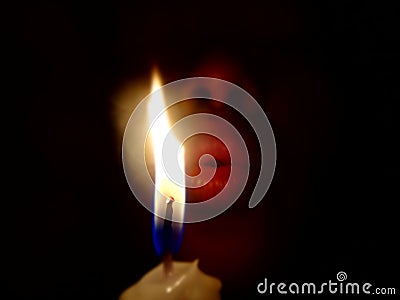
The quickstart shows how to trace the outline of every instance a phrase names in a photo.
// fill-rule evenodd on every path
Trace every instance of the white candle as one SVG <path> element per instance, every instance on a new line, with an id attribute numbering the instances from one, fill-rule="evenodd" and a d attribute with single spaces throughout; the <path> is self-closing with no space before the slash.
<path id="1" fill-rule="evenodd" d="M 198 269 L 198 260 L 191 263 L 187 262 L 173 262 L 173 271 L 170 275 L 166 276 L 162 263 L 146 274 L 135 284 L 123 292 L 118 300 L 129 300 L 140 299 L 145 300 L 149 299 L 182 300 L 199 300 L 203 299 L 212 300 L 216 300 L 220 299 L 220 290 L 222 285 L 219 279 L 207 275 Z"/>

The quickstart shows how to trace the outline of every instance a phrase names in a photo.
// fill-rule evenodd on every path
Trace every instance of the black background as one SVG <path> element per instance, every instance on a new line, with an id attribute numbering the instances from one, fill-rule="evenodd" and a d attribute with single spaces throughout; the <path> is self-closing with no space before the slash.
<path id="1" fill-rule="evenodd" d="M 7 168 L 3 172 L 7 194 L 2 200 L 12 208 L 5 216 L 4 265 L 5 299 L 116 299 L 123 290 L 158 263 L 158 257 L 151 251 L 150 216 L 134 199 L 125 181 L 119 154 L 120 138 L 116 134 L 111 113 L 113 96 L 124 82 L 132 78 L 150 78 L 151 67 L 157 63 L 167 82 L 189 76 L 209 57 L 229 57 L 245 71 L 263 103 L 276 135 L 278 151 L 277 173 L 270 191 L 273 201 L 264 201 L 261 205 L 272 213 L 292 208 L 287 203 L 297 202 L 292 210 L 303 215 L 301 224 L 292 223 L 277 229 L 275 241 L 286 240 L 283 254 L 273 264 L 254 266 L 271 280 L 298 281 L 334 279 L 338 271 L 345 271 L 353 282 L 369 281 L 380 287 L 397 287 L 398 277 L 396 244 L 398 237 L 396 208 L 398 176 L 395 123 L 398 116 L 393 104 L 399 97 L 398 83 L 395 79 L 398 69 L 398 49 L 394 46 L 398 35 L 396 8 L 388 4 L 327 1 L 302 2 L 272 1 L 257 3 L 219 4 L 215 2 L 188 2 L 184 4 L 110 1 L 106 2 L 46 2 L 16 3 L 6 18 L 5 69 L 7 79 L 3 101 L 3 145 Z M 302 175 L 302 194 L 279 193 L 298 185 L 290 174 L 297 146 L 308 153 L 306 163 L 308 172 Z M 150 223 L 138 225 L 132 219 L 140 210 Z M 244 295 L 255 295 L 255 281 L 240 292 Z M 230 298 L 233 288 L 223 287 L 223 298 Z M 303 85 L 307 91 L 292 101 L 289 96 L 302 90 Z"/>

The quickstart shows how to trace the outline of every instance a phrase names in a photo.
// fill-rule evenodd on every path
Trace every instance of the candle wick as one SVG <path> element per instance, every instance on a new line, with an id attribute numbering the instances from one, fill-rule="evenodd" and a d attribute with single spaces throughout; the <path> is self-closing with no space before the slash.
<path id="1" fill-rule="evenodd" d="M 171 276 L 173 272 L 173 265 L 172 256 L 172 252 L 166 252 L 163 256 L 163 264 L 164 272 L 166 276 L 167 277 Z"/>
<path id="2" fill-rule="evenodd" d="M 167 205 L 165 218 L 164 223 L 164 229 L 163 227 L 165 237 L 166 239 L 166 244 L 171 244 L 173 239 L 172 234 L 172 223 L 171 218 L 172 220 L 173 210 L 172 205 L 174 201 L 174 197 L 168 197 L 166 201 Z M 168 245 L 168 246 L 164 255 L 163 256 L 163 260 L 164 272 L 167 277 L 172 275 L 173 270 L 172 255 L 172 245 Z"/>
<path id="3" fill-rule="evenodd" d="M 166 203 L 167 205 L 171 204 L 172 207 L 172 203 L 176 200 L 171 196 L 170 196 L 166 199 Z"/>

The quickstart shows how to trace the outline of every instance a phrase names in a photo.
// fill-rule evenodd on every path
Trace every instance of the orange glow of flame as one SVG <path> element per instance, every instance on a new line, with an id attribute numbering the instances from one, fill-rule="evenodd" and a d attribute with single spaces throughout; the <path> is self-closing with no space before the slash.
<path id="1" fill-rule="evenodd" d="M 155 185 L 154 210 L 157 215 L 164 216 L 169 198 L 177 202 L 185 203 L 184 168 L 184 147 L 169 147 L 175 149 L 180 149 L 178 154 L 168 148 L 163 150 L 163 147 L 167 147 L 173 143 L 178 143 L 174 146 L 181 144 L 175 137 L 168 143 L 163 143 L 171 129 L 170 122 L 165 108 L 164 97 L 161 88 L 161 82 L 159 74 L 155 71 L 153 76 L 152 87 L 152 93 L 148 109 L 149 119 L 152 123 L 150 133 L 154 157 L 155 169 Z M 164 159 L 176 159 L 176 155 L 180 168 L 171 171 L 175 174 L 167 174 L 163 164 L 163 151 L 164 153 Z M 175 210 L 173 211 L 176 219 L 183 221 L 184 217 L 184 213 L 183 209 Z M 173 182 L 170 177 L 176 179 Z"/>

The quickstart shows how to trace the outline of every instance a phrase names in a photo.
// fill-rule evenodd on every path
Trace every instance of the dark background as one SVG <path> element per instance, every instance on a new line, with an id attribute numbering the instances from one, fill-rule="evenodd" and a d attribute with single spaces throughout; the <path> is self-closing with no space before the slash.
<path id="1" fill-rule="evenodd" d="M 358 4 L 348 1 L 318 1 L 310 2 L 266 1 L 262 5 L 249 2 L 224 4 L 197 2 L 183 4 L 110 1 L 106 2 L 55 2 L 15 3 L 6 19 L 5 33 L 6 91 L 3 95 L 3 147 L 6 151 L 5 186 L 8 195 L 2 200 L 11 207 L 11 214 L 6 213 L 2 246 L 5 250 L 3 271 L 7 299 L 114 299 L 159 261 L 152 249 L 150 229 L 151 217 L 132 196 L 124 177 L 119 153 L 121 137 L 116 134 L 112 119 L 113 97 L 123 83 L 133 78 L 150 78 L 152 65 L 158 64 L 166 82 L 190 76 L 208 59 L 228 58 L 243 70 L 270 118 L 277 140 L 278 153 L 277 172 L 269 192 L 272 200 L 264 200 L 261 206 L 282 221 L 271 224 L 277 228 L 272 243 L 281 244 L 282 255 L 270 259 L 273 263 L 254 265 L 256 274 L 265 274 L 240 291 L 244 295 L 256 295 L 256 285 L 264 276 L 273 281 L 325 281 L 335 278 L 337 271 L 345 271 L 352 282 L 370 282 L 380 287 L 398 287 L 397 230 L 398 175 L 395 122 L 398 116 L 393 104 L 399 97 L 398 83 L 395 78 L 398 71 L 397 26 L 398 11 L 393 6 L 379 2 Z M 227 285 L 222 291 L 224 299 L 239 291 Z M 150 221 L 146 224 L 136 224 L 134 211 Z M 291 222 L 289 215 L 302 214 L 301 222 Z M 240 85 L 243 74 L 231 80 Z M 304 174 L 294 169 L 303 167 L 308 170 Z M 238 281 L 248 274 L 238 274 Z"/>

